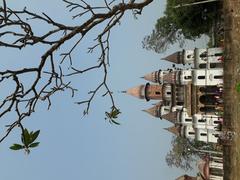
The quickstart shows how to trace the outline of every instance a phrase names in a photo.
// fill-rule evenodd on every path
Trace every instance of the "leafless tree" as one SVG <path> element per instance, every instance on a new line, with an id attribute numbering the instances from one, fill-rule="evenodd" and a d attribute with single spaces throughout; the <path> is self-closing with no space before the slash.
<path id="1" fill-rule="evenodd" d="M 41 101 L 48 101 L 48 110 L 51 105 L 51 96 L 59 91 L 70 90 L 73 97 L 76 90 L 66 79 L 72 76 L 79 75 L 101 68 L 104 74 L 100 84 L 97 84 L 95 89 L 91 90 L 86 100 L 82 100 L 75 103 L 85 105 L 84 115 L 88 114 L 92 101 L 96 96 L 99 91 L 105 89 L 103 96 L 109 97 L 112 105 L 112 111 L 106 114 L 111 122 L 115 123 L 114 118 L 118 115 L 119 111 L 115 104 L 113 95 L 107 84 L 107 80 L 109 61 L 109 51 L 110 45 L 109 40 L 112 28 L 119 24 L 126 11 L 132 11 L 134 16 L 141 14 L 143 8 L 154 0 L 118 0 L 102 0 L 102 6 L 95 6 L 90 4 L 85 0 L 62 0 L 66 5 L 67 12 L 72 14 L 74 20 L 83 20 L 77 22 L 83 22 L 73 26 L 60 23 L 54 20 L 54 17 L 49 17 L 46 13 L 39 14 L 31 11 L 26 8 L 19 10 L 11 9 L 8 5 L 6 0 L 2 0 L 2 5 L 0 8 L 0 46 L 7 48 L 23 49 L 29 46 L 42 45 L 48 48 L 43 52 L 41 57 L 37 57 L 40 63 L 35 67 L 23 67 L 19 69 L 13 70 L 8 69 L 0 72 L 0 84 L 10 80 L 14 85 L 14 90 L 9 90 L 9 94 L 5 97 L 2 97 L 0 104 L 0 119 L 10 113 L 16 113 L 16 118 L 7 125 L 6 133 L 0 138 L 0 142 L 4 141 L 15 127 L 20 127 L 24 134 L 24 129 L 22 121 L 33 113 L 36 109 L 37 104 Z M 98 32 L 92 46 L 88 48 L 90 54 L 94 51 L 100 52 L 96 64 L 85 69 L 79 69 L 73 66 L 73 61 L 77 59 L 72 58 L 72 52 L 78 47 L 89 32 L 95 31 L 98 26 Z M 49 29 L 41 34 L 34 31 L 33 25 L 33 21 L 47 24 Z M 62 52 L 60 57 L 56 55 L 56 51 L 58 51 L 63 44 L 70 41 L 73 46 L 66 52 Z M 30 84 L 26 85 L 21 76 L 30 76 L 35 78 Z M 67 63 L 70 68 L 68 72 L 65 72 L 65 67 Z"/>

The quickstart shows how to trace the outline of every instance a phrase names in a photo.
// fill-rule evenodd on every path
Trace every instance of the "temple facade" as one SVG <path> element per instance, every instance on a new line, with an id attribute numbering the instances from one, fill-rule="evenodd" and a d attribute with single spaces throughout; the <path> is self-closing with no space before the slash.
<path id="1" fill-rule="evenodd" d="M 197 48 L 193 50 L 185 50 L 171 54 L 172 55 L 162 58 L 173 63 L 174 63 L 173 68 L 166 70 L 158 70 L 145 75 L 143 78 L 149 82 L 129 89 L 125 92 L 128 94 L 147 101 L 153 100 L 158 101 L 155 106 L 145 110 L 144 111 L 155 117 L 169 121 L 174 124 L 173 126 L 165 129 L 177 135 L 182 136 L 186 138 L 193 139 L 200 141 L 217 143 L 221 131 L 223 106 L 222 94 L 223 96 L 223 64 L 222 62 L 223 48 L 217 48 L 199 49 Z M 182 64 L 186 68 L 176 68 L 178 65 Z"/>

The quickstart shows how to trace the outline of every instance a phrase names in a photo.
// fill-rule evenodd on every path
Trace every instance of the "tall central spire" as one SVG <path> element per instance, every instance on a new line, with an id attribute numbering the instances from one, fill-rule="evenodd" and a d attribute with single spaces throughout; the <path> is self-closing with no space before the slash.
<path id="1" fill-rule="evenodd" d="M 129 89 L 125 92 L 128 94 L 141 99 L 144 99 L 145 95 L 144 91 L 145 89 L 145 85 L 139 85 L 141 86 L 137 86 Z"/>
<path id="2" fill-rule="evenodd" d="M 162 100 L 162 87 L 161 85 L 157 85 L 148 83 L 146 85 L 142 85 L 128 89 L 127 92 L 127 94 L 131 95 L 138 98 L 143 99 L 145 98 L 148 102 L 150 99 L 161 100 Z"/>

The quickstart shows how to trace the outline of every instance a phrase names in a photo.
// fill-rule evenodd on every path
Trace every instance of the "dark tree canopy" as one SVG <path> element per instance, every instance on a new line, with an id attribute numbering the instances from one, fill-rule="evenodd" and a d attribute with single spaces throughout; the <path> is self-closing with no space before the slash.
<path id="1" fill-rule="evenodd" d="M 197 2 L 200 0 L 180 0 L 182 1 L 176 0 L 168 0 L 168 2 L 167 7 L 165 12 L 166 16 L 170 17 L 176 26 L 181 32 L 186 39 L 193 39 L 199 37 L 201 34 L 208 33 L 212 24 L 213 19 L 215 14 L 216 2 L 201 4 L 194 5 L 190 6 L 185 6 L 177 8 L 173 7 L 179 4 L 184 4 Z"/>
<path id="2" fill-rule="evenodd" d="M 112 123 L 119 124 L 115 120 L 120 112 L 115 104 L 113 95 L 107 83 L 107 77 L 110 58 L 109 60 L 110 39 L 113 27 L 118 26 L 126 11 L 131 11 L 134 16 L 140 15 L 144 7 L 151 3 L 154 0 L 103 0 L 95 5 L 90 3 L 86 0 L 65 0 L 58 2 L 66 4 L 66 12 L 72 14 L 72 19 L 75 23 L 64 24 L 56 21 L 46 13 L 38 13 L 30 11 L 27 6 L 23 9 L 12 9 L 6 0 L 1 0 L 2 4 L 0 7 L 0 46 L 6 48 L 14 50 L 15 49 L 23 50 L 29 47 L 36 47 L 41 52 L 41 56 L 35 58 L 38 65 L 31 67 L 21 67 L 17 69 L 6 69 L 0 71 L 0 82 L 2 86 L 6 82 L 11 84 L 7 95 L 1 95 L 0 110 L 0 118 L 4 118 L 11 114 L 16 118 L 7 119 L 6 132 L 0 139 L 0 143 L 6 139 L 13 129 L 19 127 L 21 130 L 22 145 L 16 144 L 10 148 L 15 150 L 24 149 L 28 152 L 30 148 L 36 147 L 39 143 L 35 141 L 40 131 L 28 131 L 24 126 L 23 120 L 37 110 L 37 105 L 42 101 L 46 101 L 48 110 L 51 106 L 51 98 L 55 93 L 69 90 L 73 97 L 77 90 L 72 85 L 70 79 L 74 76 L 80 76 L 85 73 L 100 70 L 104 74 L 100 78 L 100 83 L 96 85 L 95 89 L 90 90 L 85 99 L 77 101 L 76 104 L 85 105 L 84 115 L 88 114 L 93 100 L 101 90 L 106 92 L 102 96 L 109 98 L 111 103 L 111 111 L 106 113 L 106 118 Z M 76 50 L 83 41 L 87 38 L 89 33 L 94 33 L 95 38 L 90 47 L 88 47 L 88 53 L 92 54 L 97 57 L 94 65 L 81 69 L 75 66 L 74 62 L 79 61 L 73 55 Z M 46 26 L 47 31 L 41 32 L 37 31 L 37 26 Z M 62 47 L 67 43 L 67 51 L 62 52 Z M 26 78 L 32 81 L 26 82 Z"/>
<path id="3" fill-rule="evenodd" d="M 202 34 L 206 34 L 210 31 L 215 15 L 215 11 L 217 3 L 215 2 L 208 3 L 188 6 L 176 7 L 178 5 L 185 4 L 189 4 L 194 3 L 199 1 L 197 0 L 167 0 L 167 4 L 165 12 L 164 11 L 164 16 L 159 18 L 152 33 L 144 38 L 143 43 L 143 47 L 149 50 L 153 50 L 158 53 L 164 52 L 171 45 L 175 43 L 179 43 L 181 48 L 184 43 L 185 39 L 193 40 L 200 37 Z"/>

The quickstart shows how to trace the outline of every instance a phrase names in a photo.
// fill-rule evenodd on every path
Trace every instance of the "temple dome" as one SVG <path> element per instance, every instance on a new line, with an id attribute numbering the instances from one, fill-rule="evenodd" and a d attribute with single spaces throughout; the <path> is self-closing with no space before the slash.
<path id="1" fill-rule="evenodd" d="M 138 86 L 131 88 L 126 91 L 126 93 L 135 97 L 142 99 L 144 98 L 144 95 L 145 85 L 142 85 Z"/>
<path id="2" fill-rule="evenodd" d="M 158 79 L 159 71 L 156 71 L 152 72 L 148 74 L 146 74 L 143 78 L 148 81 L 155 83 L 158 83 Z"/>
<path id="3" fill-rule="evenodd" d="M 150 99 L 155 100 L 161 100 L 162 98 L 162 87 L 163 86 L 154 84 L 146 83 L 146 85 L 142 85 L 128 89 L 126 92 L 128 94 L 138 98 L 143 99 L 144 99 L 145 97 L 146 101 L 152 100 Z"/>

